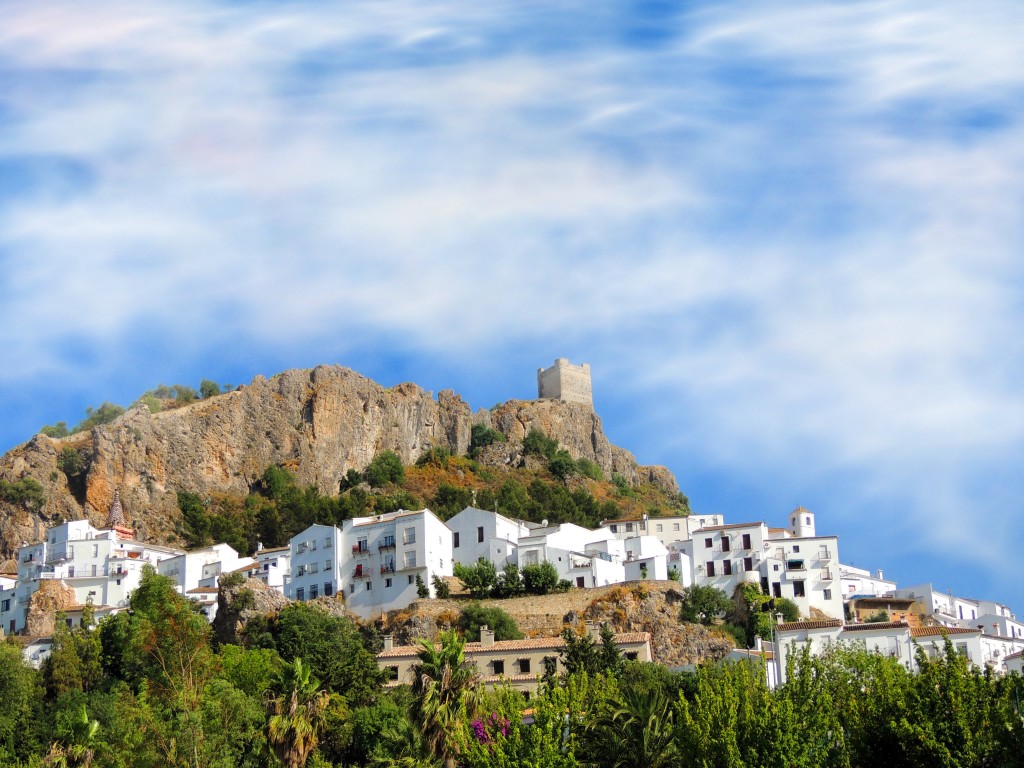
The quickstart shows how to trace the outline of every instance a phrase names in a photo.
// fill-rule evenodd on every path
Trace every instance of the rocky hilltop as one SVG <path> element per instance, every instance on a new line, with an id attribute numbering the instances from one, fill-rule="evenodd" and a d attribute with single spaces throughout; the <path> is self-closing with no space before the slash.
<path id="1" fill-rule="evenodd" d="M 393 450 L 408 465 L 434 446 L 462 454 L 469 449 L 472 425 L 482 423 L 506 434 L 510 442 L 491 446 L 480 458 L 482 463 L 509 464 L 522 458 L 522 440 L 531 428 L 539 428 L 564 446 L 575 459 L 586 458 L 598 464 L 607 476 L 617 473 L 633 483 L 652 482 L 672 493 L 679 491 L 674 478 L 664 467 L 640 467 L 630 453 L 610 444 L 593 409 L 587 405 L 550 400 L 516 401 L 473 413 L 463 398 L 448 389 L 436 396 L 409 382 L 388 389 L 344 367 L 322 365 L 311 370 L 290 370 L 267 379 L 261 376 L 237 390 L 175 409 L 152 413 L 143 405 L 134 406 L 112 423 L 57 440 L 40 434 L 0 457 L 0 480 L 12 483 L 29 477 L 41 484 L 46 502 L 22 504 L 0 501 L 0 554 L 10 556 L 23 541 L 37 540 L 47 526 L 66 520 L 87 518 L 102 526 L 116 489 L 141 539 L 162 542 L 173 541 L 180 521 L 176 492 L 247 494 L 270 464 L 288 467 L 301 485 L 314 486 L 333 496 L 348 469 L 363 469 L 380 451 Z M 69 478 L 60 468 L 59 457 L 66 446 L 75 449 L 86 464 L 77 477 Z"/>

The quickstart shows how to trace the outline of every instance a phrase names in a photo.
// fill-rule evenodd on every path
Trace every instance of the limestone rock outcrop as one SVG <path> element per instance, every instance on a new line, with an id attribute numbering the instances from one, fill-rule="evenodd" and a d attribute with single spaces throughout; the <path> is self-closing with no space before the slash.
<path id="1" fill-rule="evenodd" d="M 116 489 L 138 537 L 144 540 L 175 543 L 180 522 L 176 492 L 247 494 L 270 465 L 285 466 L 295 474 L 299 484 L 316 486 L 323 494 L 337 494 L 340 481 L 349 469 L 363 469 L 380 451 L 393 450 L 409 465 L 435 445 L 460 454 L 467 452 L 474 423 L 486 423 L 510 436 L 509 444 L 496 448 L 491 460 L 497 464 L 521 460 L 521 441 L 532 426 L 543 430 L 563 444 L 575 458 L 585 457 L 599 464 L 607 476 L 617 472 L 633 482 L 655 482 L 673 493 L 678 489 L 672 476 L 665 468 L 638 467 L 632 455 L 608 443 L 598 417 L 585 405 L 551 400 L 515 401 L 475 414 L 461 397 L 448 389 L 434 396 L 411 382 L 387 388 L 341 366 L 320 366 L 310 370 L 290 370 L 267 379 L 261 376 L 237 390 L 178 408 L 155 413 L 136 405 L 112 423 L 58 440 L 38 435 L 0 457 L 0 480 L 12 482 L 28 477 L 40 482 L 47 499 L 42 509 L 0 501 L 0 556 L 11 555 L 22 541 L 37 541 L 46 527 L 67 519 L 87 518 L 102 526 Z M 57 464 L 61 453 L 70 446 L 87 462 L 83 474 L 71 482 Z"/>

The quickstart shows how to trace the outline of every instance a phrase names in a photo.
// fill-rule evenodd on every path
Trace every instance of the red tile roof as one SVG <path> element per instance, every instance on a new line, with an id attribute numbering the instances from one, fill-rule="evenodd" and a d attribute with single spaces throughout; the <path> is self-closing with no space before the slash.
<path id="1" fill-rule="evenodd" d="M 891 621 L 887 622 L 869 622 L 854 624 L 847 624 L 842 631 L 847 632 L 868 631 L 884 629 L 897 629 L 908 628 L 909 624 L 904 621 Z"/>
<path id="2" fill-rule="evenodd" d="M 478 642 L 472 642 L 466 643 L 465 654 L 469 656 L 496 652 L 526 650 L 559 649 L 564 645 L 564 640 L 560 637 L 549 637 L 504 641 L 495 641 L 492 645 L 485 646 Z M 420 648 L 418 645 L 394 647 L 391 651 L 383 651 L 377 655 L 378 659 L 413 657 L 417 656 Z M 649 642 L 651 637 L 650 633 L 644 632 L 618 633 L 613 636 L 616 643 L 622 645 Z"/>
<path id="3" fill-rule="evenodd" d="M 747 523 L 738 523 L 713 526 L 707 526 L 697 530 L 693 533 L 718 531 L 741 528 L 758 527 L 765 524 L 762 522 L 749 522 Z"/>
<path id="4" fill-rule="evenodd" d="M 826 620 L 816 620 L 782 623 L 777 626 L 779 632 L 809 629 L 837 628 L 843 626 L 842 621 L 837 619 L 828 619 Z"/>
<path id="5" fill-rule="evenodd" d="M 969 628 L 953 627 L 932 626 L 928 627 L 915 627 L 911 628 L 911 633 L 913 637 L 926 637 L 959 634 L 976 634 L 980 636 L 982 630 Z"/>

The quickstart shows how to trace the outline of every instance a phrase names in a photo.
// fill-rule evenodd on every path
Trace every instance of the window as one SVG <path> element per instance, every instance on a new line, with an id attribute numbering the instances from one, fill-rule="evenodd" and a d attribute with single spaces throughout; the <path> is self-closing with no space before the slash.
<path id="1" fill-rule="evenodd" d="M 832 594 L 831 589 L 824 589 L 823 592 L 823 596 L 825 600 L 831 600 L 832 596 Z"/>
<path id="2" fill-rule="evenodd" d="M 301 601 L 305 601 L 305 589 L 301 587 L 296 589 L 296 600 Z"/>
<path id="3" fill-rule="evenodd" d="M 350 594 L 353 594 L 355 590 L 355 584 L 350 582 L 349 589 Z"/>
<path id="4" fill-rule="evenodd" d="M 632 532 L 633 530 L 633 524 L 631 523 L 626 523 L 626 532 Z"/>
<path id="5" fill-rule="evenodd" d="M 310 563 L 308 572 L 313 573 L 317 573 L 319 570 L 319 566 L 317 562 Z"/>
<path id="6" fill-rule="evenodd" d="M 329 597 L 333 595 L 333 586 L 331 582 L 324 582 L 324 595 Z"/>
<path id="7" fill-rule="evenodd" d="M 404 530 L 403 543 L 407 545 L 412 544 L 416 542 L 416 529 L 413 527 L 409 527 Z"/>
<path id="8" fill-rule="evenodd" d="M 773 564 L 773 570 L 774 572 L 778 572 L 780 568 L 779 564 Z"/>
<path id="9" fill-rule="evenodd" d="M 416 551 L 406 551 L 404 554 L 404 568 L 412 568 L 416 567 Z"/>
<path id="10" fill-rule="evenodd" d="M 399 670 L 398 666 L 387 666 L 388 679 L 394 681 L 398 680 L 399 674 Z"/>
<path id="11" fill-rule="evenodd" d="M 706 566 L 706 574 L 708 577 L 712 577 L 716 575 L 715 572 L 715 561 L 707 561 Z"/>
<path id="12" fill-rule="evenodd" d="M 368 580 L 365 582 L 366 586 L 366 591 L 372 591 L 372 580 Z"/>
<path id="13" fill-rule="evenodd" d="M 460 548 L 460 532 L 453 532 L 453 548 Z"/>
<path id="14" fill-rule="evenodd" d="M 708 548 L 712 548 L 713 546 L 713 539 L 711 538 L 705 538 L 704 543 L 705 541 L 705 547 Z"/>
<path id="15" fill-rule="evenodd" d="M 0 610 L 6 612 L 10 610 L 11 599 L 4 599 L 0 605 Z"/>
<path id="16" fill-rule="evenodd" d="M 673 526 L 673 530 L 675 531 L 679 531 L 680 529 L 680 524 L 678 523 L 674 523 Z"/>
<path id="17" fill-rule="evenodd" d="M 779 598 L 782 596 L 781 591 L 781 586 L 780 582 L 773 582 L 772 587 L 773 597 Z"/>
<path id="18" fill-rule="evenodd" d="M 612 524 L 610 527 L 612 533 L 617 533 L 617 526 L 616 524 Z"/>
<path id="19" fill-rule="evenodd" d="M 326 560 L 325 562 L 324 560 L 323 570 L 326 572 L 330 572 L 332 568 L 332 561 L 328 560 Z"/>
<path id="20" fill-rule="evenodd" d="M 92 548 L 92 557 L 97 557 L 98 555 L 98 544 L 94 544 Z"/>
<path id="21" fill-rule="evenodd" d="M 531 672 L 531 663 L 530 659 L 526 658 L 518 659 L 519 673 L 522 674 L 527 674 Z"/>
<path id="22" fill-rule="evenodd" d="M 794 553 L 798 553 L 800 552 L 800 548 L 799 545 L 794 545 L 792 549 L 792 550 Z"/>
<path id="23" fill-rule="evenodd" d="M 727 552 L 730 551 L 730 540 L 727 535 L 723 535 L 721 539 L 721 547 L 723 552 Z"/>
<path id="24" fill-rule="evenodd" d="M 723 563 L 723 575 L 732 575 L 732 562 L 726 559 Z"/>
<path id="25" fill-rule="evenodd" d="M 319 593 L 319 589 L 317 584 L 311 585 L 309 590 L 310 600 L 314 600 L 318 597 Z"/>
<path id="26" fill-rule="evenodd" d="M 631 661 L 636 661 L 638 658 L 638 652 L 626 652 L 624 655 L 626 660 Z"/>
<path id="27" fill-rule="evenodd" d="M 585 577 L 579 575 L 576 579 L 576 586 L 579 588 L 585 588 Z"/>
<path id="28" fill-rule="evenodd" d="M 805 519 L 806 524 L 809 525 L 811 524 L 811 520 L 810 516 L 807 516 Z"/>
<path id="29" fill-rule="evenodd" d="M 751 557 L 745 557 L 743 561 L 744 567 L 744 571 L 748 572 L 753 570 L 753 561 Z"/>
<path id="30" fill-rule="evenodd" d="M 803 581 L 793 581 L 794 593 L 794 597 L 805 597 L 805 586 Z"/>
<path id="31" fill-rule="evenodd" d="M 663 525 L 661 524 L 657 524 L 656 527 L 656 532 L 663 532 Z"/>
<path id="32" fill-rule="evenodd" d="M 481 526 L 477 528 L 477 539 L 478 543 L 484 542 L 484 528 Z"/>
<path id="33" fill-rule="evenodd" d="M 324 545 L 325 549 L 328 548 L 332 548 L 332 539 L 331 537 L 327 537 L 326 536 Z"/>
<path id="34" fill-rule="evenodd" d="M 392 578 L 391 578 L 386 578 L 385 581 L 385 588 L 391 588 L 393 583 Z"/>
<path id="35" fill-rule="evenodd" d="M 361 553 L 368 551 L 368 540 L 365 538 L 360 538 L 357 542 L 357 551 Z"/>
<path id="36" fill-rule="evenodd" d="M 493 674 L 498 675 L 504 674 L 504 660 L 494 660 L 492 663 L 493 670 Z"/>
<path id="37" fill-rule="evenodd" d="M 408 584 L 414 584 L 414 577 L 413 575 L 409 575 L 407 576 Z"/>
<path id="38" fill-rule="evenodd" d="M 73 566 L 69 566 L 68 571 L 68 577 L 70 578 L 74 578 L 75 576 L 75 566 L 71 565 Z"/>
<path id="39" fill-rule="evenodd" d="M 742 534 L 742 548 L 747 550 L 751 549 L 751 538 L 750 534 Z"/>

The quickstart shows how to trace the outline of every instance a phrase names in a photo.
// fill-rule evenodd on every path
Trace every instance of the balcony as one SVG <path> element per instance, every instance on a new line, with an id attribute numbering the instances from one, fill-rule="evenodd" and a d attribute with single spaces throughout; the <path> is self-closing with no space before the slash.
<path id="1" fill-rule="evenodd" d="M 352 547 L 352 552 L 353 556 L 364 556 L 369 555 L 370 551 L 368 546 L 366 542 L 360 542 Z"/>
<path id="2" fill-rule="evenodd" d="M 371 574 L 368 569 L 365 569 L 361 563 L 355 567 L 353 574 L 353 578 L 370 578 Z"/>
<path id="3" fill-rule="evenodd" d="M 826 568 L 821 570 L 819 580 L 823 582 L 829 582 L 834 580 L 834 578 L 831 569 Z"/>
<path id="4" fill-rule="evenodd" d="M 804 560 L 788 560 L 786 563 L 786 571 L 802 571 L 806 570 Z"/>
<path id="5" fill-rule="evenodd" d="M 591 567 L 591 561 L 582 559 L 571 559 L 571 568 L 578 569 L 587 569 Z"/>
<path id="6" fill-rule="evenodd" d="M 44 561 L 48 564 L 60 563 L 67 562 L 71 557 L 66 549 L 52 552 Z"/>
<path id="7" fill-rule="evenodd" d="M 395 572 L 395 567 L 394 563 L 389 563 L 381 566 L 380 571 L 381 575 L 393 573 Z"/>
<path id="8" fill-rule="evenodd" d="M 396 548 L 396 541 L 394 536 L 386 536 L 378 547 L 378 551 L 382 551 Z"/>
<path id="9" fill-rule="evenodd" d="M 832 560 L 832 554 L 828 547 L 821 547 L 817 554 L 817 560 Z"/>

